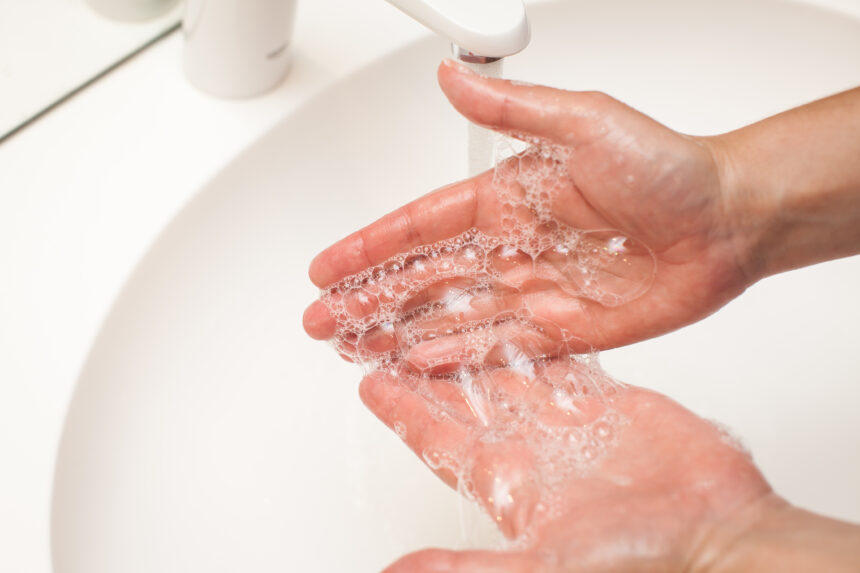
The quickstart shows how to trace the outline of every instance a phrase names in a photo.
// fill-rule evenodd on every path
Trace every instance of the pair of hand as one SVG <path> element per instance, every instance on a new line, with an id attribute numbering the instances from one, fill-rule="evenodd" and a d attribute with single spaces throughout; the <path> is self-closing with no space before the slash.
<path id="1" fill-rule="evenodd" d="M 512 539 L 529 530 L 529 546 L 510 552 L 453 552 L 433 550 L 410 555 L 390 567 L 389 572 L 520 572 L 687 571 L 714 565 L 713 548 L 759 508 L 779 503 L 751 461 L 718 429 L 662 395 L 618 384 L 609 401 L 588 402 L 598 410 L 609 408 L 626 420 L 613 439 L 612 451 L 587 472 L 569 473 L 554 494 L 554 512 L 546 513 L 539 481 L 532 478 L 537 465 L 528 427 L 491 443 L 481 439 L 483 428 L 468 416 L 438 415 L 440 399 L 452 411 L 468 409 L 462 389 L 451 377 L 435 381 L 432 400 L 406 379 L 441 369 L 456 370 L 462 361 L 454 351 L 467 345 L 457 324 L 528 308 L 530 325 L 542 325 L 533 358 L 546 365 L 543 376 L 525 378 L 514 368 L 480 369 L 476 383 L 497 388 L 530 388 L 517 399 L 533 409 L 536 419 L 557 417 L 557 411 L 545 406 L 553 389 L 552 366 L 561 363 L 567 371 L 582 367 L 560 351 L 565 347 L 576 352 L 620 346 L 664 333 L 705 317 L 742 292 L 752 281 L 747 254 L 752 237 L 733 228 L 738 203 L 724 183 L 725 171 L 716 142 L 680 135 L 604 94 L 568 92 L 483 78 L 449 62 L 439 67 L 439 83 L 454 106 L 471 121 L 523 139 L 562 150 L 564 180 L 555 180 L 549 198 L 551 219 L 585 232 L 595 244 L 618 235 L 626 247 L 622 268 L 611 261 L 596 270 L 608 277 L 609 296 L 585 296 L 573 265 L 549 261 L 554 280 L 547 281 L 532 258 L 510 256 L 497 263 L 504 268 L 456 313 L 436 315 L 418 331 L 435 333 L 432 339 L 402 340 L 402 330 L 368 323 L 366 341 L 347 340 L 345 354 L 354 356 L 363 343 L 374 353 L 400 352 L 408 366 L 397 379 L 382 372 L 371 373 L 361 382 L 361 396 L 367 406 L 453 487 L 464 478 L 472 485 L 472 493 Z M 508 214 L 492 171 L 424 196 L 326 249 L 313 261 L 309 275 L 316 285 L 326 287 L 422 245 L 438 243 L 472 230 L 490 237 L 504 235 Z M 331 306 L 319 301 L 307 308 L 304 328 L 316 339 L 330 339 L 339 326 Z M 468 468 L 428 462 L 428 452 L 448 450 L 469 447 Z M 356 318 L 372 315 L 380 303 L 363 296 L 342 303 Z M 571 429 L 591 427 L 595 416 L 573 416 L 554 422 Z M 512 160 L 519 171 L 539 170 L 542 158 L 528 155 Z M 449 279 L 441 290 L 423 292 L 421 304 L 443 297 L 459 285 Z M 499 507 L 496 476 L 504 479 L 509 502 Z M 516 340 L 516 331 L 503 336 Z"/>

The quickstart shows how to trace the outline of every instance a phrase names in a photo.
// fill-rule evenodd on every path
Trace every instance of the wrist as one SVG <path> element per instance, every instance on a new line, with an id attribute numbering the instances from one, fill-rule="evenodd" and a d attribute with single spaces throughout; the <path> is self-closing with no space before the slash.
<path id="1" fill-rule="evenodd" d="M 729 516 L 712 525 L 696 549 L 690 562 L 689 570 L 694 573 L 731 573 L 745 571 L 742 566 L 747 565 L 749 550 L 749 539 L 755 536 L 760 527 L 790 505 L 775 494 L 769 493 L 740 508 Z"/>
<path id="2" fill-rule="evenodd" d="M 856 135 L 860 129 L 860 87 L 771 117 L 733 132 L 700 140 L 710 150 L 720 178 L 727 230 L 736 245 L 738 265 L 751 283 L 770 275 L 828 260 L 860 253 L 860 171 L 856 159 L 860 151 L 860 140 Z"/>
<path id="3" fill-rule="evenodd" d="M 774 195 L 766 192 L 761 186 L 752 184 L 744 156 L 743 143 L 736 132 L 697 139 L 709 151 L 715 167 L 720 189 L 720 222 L 722 234 L 727 238 L 737 266 L 748 287 L 769 274 L 766 246 L 770 237 L 776 233 L 778 207 L 774 201 Z"/>
<path id="4" fill-rule="evenodd" d="M 715 526 L 697 554 L 690 570 L 696 573 L 744 573 L 752 571 L 780 571 L 786 573 L 798 573 L 818 570 L 838 573 L 860 571 L 860 527 L 818 515 L 793 506 L 775 494 L 771 493 L 744 507 L 729 519 Z"/>

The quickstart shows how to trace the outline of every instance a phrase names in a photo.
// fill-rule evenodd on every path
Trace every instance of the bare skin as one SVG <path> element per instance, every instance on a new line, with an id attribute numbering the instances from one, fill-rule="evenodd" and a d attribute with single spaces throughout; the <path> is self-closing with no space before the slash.
<path id="1" fill-rule="evenodd" d="M 535 286 L 520 290 L 507 302 L 511 309 L 528 301 L 536 313 L 567 331 L 569 338 L 582 341 L 582 348 L 608 349 L 656 336 L 706 317 L 767 275 L 860 251 L 860 171 L 854 158 L 860 156 L 860 141 L 851 135 L 860 132 L 860 89 L 840 94 L 719 137 L 697 138 L 677 133 L 604 94 L 571 92 L 483 78 L 451 63 L 439 68 L 439 82 L 454 106 L 470 120 L 522 138 L 535 139 L 569 150 L 568 179 L 558 182 L 552 215 L 577 230 L 614 229 L 650 248 L 656 258 L 633 252 L 633 264 L 644 269 L 656 264 L 653 282 L 643 296 L 620 307 L 569 295 L 565 290 Z M 325 250 L 311 263 L 310 278 L 321 287 L 422 244 L 436 242 L 475 227 L 491 235 L 498 234 L 503 217 L 491 172 L 423 196 Z M 305 326 L 311 336 L 325 340 L 333 334 L 334 322 L 319 302 L 305 312 Z M 413 351 L 416 363 L 446 350 L 436 343 Z M 796 158 L 780 154 L 792 132 L 805 135 L 790 142 Z M 484 306 L 484 312 L 500 312 L 501 308 Z M 505 296 L 492 296 L 494 305 Z"/>
<path id="2" fill-rule="evenodd" d="M 473 434 L 481 429 L 468 418 L 430 416 L 431 403 L 388 377 L 377 374 L 364 379 L 360 392 L 365 403 L 385 424 L 406 423 L 405 443 L 420 456 L 423 452 L 450 450 L 454 444 L 469 444 L 475 464 L 469 470 L 477 498 L 507 536 L 514 537 L 531 527 L 533 534 L 527 549 L 511 552 L 423 552 L 407 557 L 387 570 L 391 573 L 425 571 L 539 573 L 639 571 L 689 571 L 713 557 L 706 550 L 708 540 L 746 506 L 771 503 L 772 491 L 747 455 L 733 447 L 719 430 L 664 396 L 637 388 L 622 387 L 611 400 L 611 406 L 630 421 L 617 433 L 615 446 L 591 471 L 567 478 L 555 502 L 556 516 L 542 515 L 538 507 L 540 492 L 533 477 L 534 451 L 524 443 L 528 436 L 514 435 L 500 443 L 483 443 Z M 539 388 L 531 387 L 525 396 L 549 424 L 579 426 L 588 420 L 580 416 L 564 417 Z M 493 385 L 520 388 L 520 376 L 511 371 L 494 372 Z M 460 393 L 453 387 L 444 390 L 453 407 L 467 408 Z M 457 485 L 451 469 L 445 468 L 436 471 L 451 487 Z M 603 409 L 598 401 L 578 409 L 594 415 Z M 504 484 L 508 502 L 500 506 L 496 484 Z"/>
<path id="3" fill-rule="evenodd" d="M 704 317 L 742 292 L 748 283 L 738 259 L 739 250 L 722 195 L 718 167 L 708 147 L 696 140 L 676 133 L 602 93 L 575 94 L 543 87 L 526 87 L 484 80 L 443 64 L 439 71 L 440 83 L 456 108 L 471 120 L 503 131 L 536 137 L 571 150 L 568 181 L 562 181 L 553 207 L 555 218 L 577 229 L 616 229 L 651 248 L 656 257 L 657 273 L 647 293 L 620 309 L 569 297 L 562 291 L 532 293 L 555 323 L 569 328 L 570 334 L 596 349 L 616 347 L 669 331 Z M 502 215 L 491 172 L 424 196 L 327 249 L 311 263 L 310 277 L 320 287 L 416 246 L 451 237 L 474 227 L 493 236 L 500 230 Z M 309 334 L 325 340 L 331 336 L 334 326 L 323 306 L 311 305 L 304 319 Z"/>
<path id="4" fill-rule="evenodd" d="M 796 509 L 774 494 L 748 456 L 732 446 L 721 431 L 666 397 L 639 388 L 622 387 L 611 404 L 631 421 L 619 434 L 615 448 L 590 474 L 567 479 L 557 502 L 560 513 L 555 517 L 541 516 L 535 506 L 539 496 L 527 470 L 535 463 L 531 452 L 517 435 L 502 443 L 484 444 L 476 441 L 472 453 L 477 462 L 469 471 L 480 503 L 496 519 L 503 532 L 511 538 L 530 526 L 537 531 L 527 549 L 503 552 L 427 550 L 408 555 L 386 569 L 386 573 L 566 573 L 655 572 L 854 571 L 860 562 L 860 530 L 855 526 Z M 440 420 L 429 413 L 429 403 L 394 380 L 378 374 L 367 377 L 359 388 L 364 402 L 390 428 L 397 422 L 406 423 L 405 443 L 419 455 L 430 449 L 446 450 L 456 443 L 470 443 L 474 425 L 447 417 Z M 499 510 L 492 499 L 496 476 L 509 487 L 512 502 Z M 557 416 L 539 391 L 530 393 L 545 418 Z M 495 383 L 517 385 L 515 372 L 496 373 Z M 452 487 L 457 487 L 452 472 L 443 468 L 436 473 Z M 462 395 L 451 387 L 446 392 L 452 402 L 462 402 Z M 579 425 L 582 419 L 569 419 L 566 423 Z"/>
<path id="5" fill-rule="evenodd" d="M 472 313 L 500 312 L 499 305 L 515 308 L 528 299 L 536 320 L 558 325 L 566 340 L 581 340 L 584 348 L 612 348 L 668 332 L 709 315 L 761 278 L 786 270 L 860 252 L 860 88 L 852 90 L 717 137 L 699 138 L 678 134 L 604 94 L 568 92 L 483 78 L 452 64 L 440 66 L 439 82 L 453 105 L 471 121 L 523 138 L 540 140 L 569 150 L 566 181 L 559 182 L 552 216 L 580 230 L 615 229 L 652 249 L 656 268 L 648 291 L 618 307 L 569 295 L 571 290 L 544 284 L 529 292 L 527 280 L 496 287 L 491 308 L 475 304 Z M 561 515 L 538 523 L 533 545 L 519 552 L 453 552 L 433 550 L 411 555 L 388 568 L 388 572 L 513 572 L 708 571 L 856 571 L 860 566 L 860 528 L 794 508 L 774 494 L 747 456 L 732 448 L 717 429 L 663 396 L 626 386 L 612 402 L 631 422 L 618 439 L 617 448 L 592 477 L 572 479 L 565 485 Z M 323 287 L 419 245 L 437 242 L 474 227 L 490 235 L 499 231 L 502 215 L 489 173 L 428 194 L 328 248 L 311 263 L 311 281 Z M 426 402 L 397 381 L 373 374 L 362 382 L 361 397 L 386 424 L 407 423 L 406 443 L 421 455 L 428 447 L 455 441 L 469 443 L 470 425 L 428 415 Z M 475 442 L 475 472 L 507 468 L 512 479 L 531 462 L 514 435 L 508 443 L 490 449 Z M 501 518 L 501 529 L 512 536 L 538 518 L 526 480 Z M 316 302 L 305 311 L 305 328 L 314 338 L 330 339 L 336 327 L 325 306 Z M 407 349 L 407 359 L 420 371 L 424 360 L 460 345 L 455 332 L 449 340 Z M 531 262 L 511 260 L 504 272 L 527 279 Z M 542 356 L 552 356 L 554 339 L 537 345 Z M 500 369 L 494 374 L 501 383 L 517 374 Z M 439 476 L 454 486 L 454 474 L 442 468 Z M 652 255 L 633 251 L 630 256 L 643 262 Z M 476 479 L 479 497 L 488 497 Z M 463 399 L 452 390 L 450 401 Z"/>

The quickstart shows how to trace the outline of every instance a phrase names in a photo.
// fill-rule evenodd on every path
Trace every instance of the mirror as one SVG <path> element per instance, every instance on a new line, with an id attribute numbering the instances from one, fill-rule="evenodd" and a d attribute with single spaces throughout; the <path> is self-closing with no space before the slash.
<path id="1" fill-rule="evenodd" d="M 0 142 L 129 58 L 179 27 L 182 10 L 179 0 L 0 0 Z"/>

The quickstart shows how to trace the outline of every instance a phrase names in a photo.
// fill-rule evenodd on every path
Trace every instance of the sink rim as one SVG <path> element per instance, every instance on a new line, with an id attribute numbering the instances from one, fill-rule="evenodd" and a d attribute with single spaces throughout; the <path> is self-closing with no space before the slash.
<path id="1" fill-rule="evenodd" d="M 180 209 L 160 235 L 157 241 L 150 247 L 145 255 L 137 263 L 134 270 L 123 286 L 119 295 L 113 302 L 105 320 L 99 330 L 99 334 L 90 349 L 87 359 L 75 384 L 75 396 L 83 377 L 88 368 L 93 350 L 98 345 L 107 323 L 116 313 L 116 309 L 121 303 L 123 295 L 138 275 L 140 269 L 148 258 L 152 256 L 157 250 L 157 246 L 163 238 L 168 229 L 175 225 L 177 220 L 199 200 L 214 184 L 226 172 L 248 155 L 252 154 L 259 144 L 293 118 L 302 114 L 307 107 L 312 105 L 317 101 L 318 96 L 301 106 L 288 116 L 281 119 L 278 123 L 226 165 L 195 192 L 194 196 Z M 384 60 L 393 57 L 393 54 L 388 54 L 382 58 L 353 72 L 324 91 L 326 94 L 330 89 L 335 89 L 350 81 L 355 77 L 364 73 L 368 67 L 374 66 Z M 68 413 L 71 407 L 66 410 L 67 419 L 63 425 L 63 437 L 67 434 Z M 414 42 L 410 47 L 428 41 L 427 38 Z M 52 500 L 52 512 L 54 505 Z"/>

